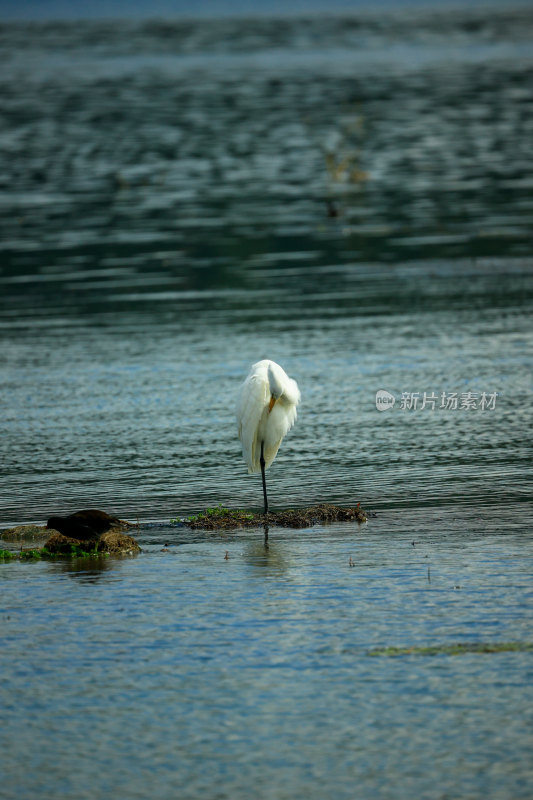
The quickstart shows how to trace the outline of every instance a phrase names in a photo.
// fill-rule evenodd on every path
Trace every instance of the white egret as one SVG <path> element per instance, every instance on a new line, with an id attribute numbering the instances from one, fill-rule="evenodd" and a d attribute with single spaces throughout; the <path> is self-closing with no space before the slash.
<path id="1" fill-rule="evenodd" d="M 284 370 L 276 363 L 270 360 L 263 360 L 254 364 L 240 391 L 237 407 L 238 433 L 242 446 L 243 457 L 248 467 L 248 472 L 253 473 L 261 471 L 264 497 L 264 514 L 268 512 L 268 505 L 265 476 L 265 470 L 273 462 L 283 438 L 293 425 L 297 415 L 297 406 L 300 401 L 300 392 L 296 381 L 288 377 Z"/>

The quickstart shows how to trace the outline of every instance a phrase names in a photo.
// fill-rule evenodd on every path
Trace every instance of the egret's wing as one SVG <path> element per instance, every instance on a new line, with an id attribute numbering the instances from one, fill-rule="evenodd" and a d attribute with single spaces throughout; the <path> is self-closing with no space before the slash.
<path id="1" fill-rule="evenodd" d="M 283 396 L 274 406 L 268 418 L 265 430 L 264 446 L 265 468 L 269 467 L 273 461 L 278 451 L 282 440 L 286 434 L 292 427 L 296 419 L 297 413 L 296 405 L 286 401 Z"/>
<path id="2" fill-rule="evenodd" d="M 258 428 L 265 408 L 268 404 L 268 398 L 269 392 L 268 383 L 257 375 L 250 375 L 242 385 L 237 404 L 238 434 L 242 444 L 243 457 L 248 467 L 249 472 L 256 472 L 260 470 L 259 457 L 257 441 Z"/>

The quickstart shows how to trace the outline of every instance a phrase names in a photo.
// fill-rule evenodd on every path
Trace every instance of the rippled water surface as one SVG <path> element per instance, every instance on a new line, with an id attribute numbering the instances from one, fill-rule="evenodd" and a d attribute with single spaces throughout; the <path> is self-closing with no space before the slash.
<path id="1" fill-rule="evenodd" d="M 348 524 L 300 531 L 271 531 L 267 550 L 260 530 L 222 535 L 181 534 L 170 528 L 148 528 L 141 534 L 142 556 L 124 561 L 0 565 L 3 609 L 0 639 L 2 658 L 2 797 L 128 798 L 242 798 L 351 797 L 382 798 L 530 798 L 533 775 L 531 752 L 533 664 L 531 652 L 424 656 L 370 656 L 379 647 L 482 642 L 530 641 L 533 558 L 530 533 L 511 521 L 504 536 L 497 516 L 429 510 L 388 512 L 357 529 Z"/>
<path id="2" fill-rule="evenodd" d="M 3 403 L 0 449 L 5 491 L 0 516 L 5 523 L 45 518 L 55 511 L 98 505 L 141 519 L 165 519 L 209 504 L 260 505 L 260 489 L 241 464 L 234 426 L 234 395 L 250 364 L 265 355 L 279 361 L 300 383 L 303 398 L 300 419 L 270 473 L 273 498 L 282 504 L 363 499 L 369 507 L 453 503 L 521 502 L 531 479 L 530 431 L 533 180 L 532 27 L 529 13 L 502 13 L 233 22 L 9 24 L 0 29 L 2 116 L 0 139 L 1 275 L 2 298 L 0 371 Z M 498 393 L 496 409 L 484 412 L 399 410 L 401 392 L 436 393 L 465 391 Z M 391 413 L 377 414 L 373 398 L 384 387 L 399 400 Z"/>
<path id="3" fill-rule="evenodd" d="M 1 527 L 95 506 L 140 523 L 142 554 L 134 561 L 2 565 L 2 790 L 9 797 L 230 798 L 360 797 L 531 797 L 531 653 L 372 658 L 372 647 L 486 641 L 531 641 L 533 194 L 533 26 L 530 12 L 506 10 L 253 21 L 0 25 L 0 476 Z M 168 522 L 210 505 L 260 508 L 261 480 L 246 474 L 236 435 L 233 398 L 251 363 L 265 356 L 279 361 L 303 391 L 299 417 L 267 476 L 273 509 L 322 501 L 360 503 L 379 514 L 365 525 L 273 532 L 266 550 L 261 532 L 190 536 Z M 394 408 L 379 413 L 374 399 L 381 388 L 395 396 Z"/>

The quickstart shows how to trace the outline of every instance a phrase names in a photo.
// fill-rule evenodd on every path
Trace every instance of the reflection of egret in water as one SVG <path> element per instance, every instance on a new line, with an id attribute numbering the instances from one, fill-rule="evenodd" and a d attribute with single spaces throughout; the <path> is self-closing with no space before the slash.
<path id="1" fill-rule="evenodd" d="M 275 546 L 270 547 L 266 535 L 264 542 L 255 536 L 247 542 L 243 552 L 244 560 L 251 566 L 262 570 L 266 570 L 273 573 L 285 573 L 289 568 L 289 564 L 285 556 L 285 549 L 282 542 L 276 541 Z"/>

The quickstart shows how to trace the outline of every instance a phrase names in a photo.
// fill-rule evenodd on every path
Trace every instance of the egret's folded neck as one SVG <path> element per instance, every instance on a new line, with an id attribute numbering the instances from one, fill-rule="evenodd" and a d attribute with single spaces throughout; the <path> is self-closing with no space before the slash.
<path id="1" fill-rule="evenodd" d="M 271 394 L 274 399 L 278 399 L 283 393 L 283 386 L 281 381 L 274 371 L 271 364 L 269 364 L 268 369 L 268 378 L 269 386 Z"/>

